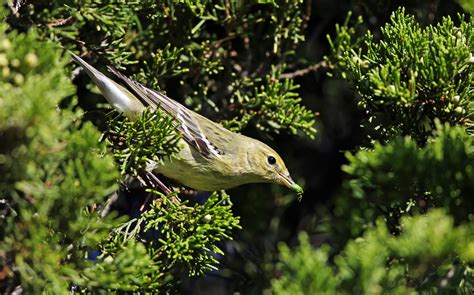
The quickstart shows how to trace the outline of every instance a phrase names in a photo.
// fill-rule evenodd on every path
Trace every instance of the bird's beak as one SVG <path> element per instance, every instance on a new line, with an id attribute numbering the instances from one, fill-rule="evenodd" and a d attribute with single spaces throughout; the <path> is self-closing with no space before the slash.
<path id="1" fill-rule="evenodd" d="M 299 185 L 295 183 L 291 177 L 292 176 L 281 174 L 283 173 L 279 173 L 281 184 L 285 185 L 286 186 L 295 192 L 299 195 L 301 195 L 303 194 L 303 190 Z"/>

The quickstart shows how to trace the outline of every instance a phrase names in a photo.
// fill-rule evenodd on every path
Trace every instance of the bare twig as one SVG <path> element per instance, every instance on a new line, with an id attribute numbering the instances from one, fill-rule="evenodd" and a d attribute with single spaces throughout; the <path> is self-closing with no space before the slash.
<path id="1" fill-rule="evenodd" d="M 101 217 L 104 218 L 110 211 L 113 204 L 117 201 L 118 197 L 119 196 L 117 192 L 114 192 L 109 198 L 107 203 L 105 207 L 104 208 L 101 213 Z"/>
<path id="2" fill-rule="evenodd" d="M 233 33 L 230 33 L 229 35 L 221 39 L 216 41 L 211 45 L 213 49 L 216 49 L 222 46 L 222 44 L 226 42 L 235 38 L 237 36 Z"/>
<path id="3" fill-rule="evenodd" d="M 280 75 L 279 79 L 291 79 L 296 77 L 305 75 L 309 73 L 320 69 L 321 68 L 331 68 L 331 66 L 328 62 L 324 60 L 316 64 L 310 66 L 306 68 L 297 70 L 293 72 L 288 73 L 284 73 Z"/>
<path id="4" fill-rule="evenodd" d="M 58 27 L 67 25 L 71 24 L 76 20 L 71 16 L 68 17 L 64 19 L 60 19 L 53 22 L 50 22 L 47 24 L 49 28 L 53 27 Z"/>
<path id="5" fill-rule="evenodd" d="M 230 4 L 229 0 L 226 0 L 225 3 L 226 21 L 227 20 L 231 19 L 230 8 Z"/>

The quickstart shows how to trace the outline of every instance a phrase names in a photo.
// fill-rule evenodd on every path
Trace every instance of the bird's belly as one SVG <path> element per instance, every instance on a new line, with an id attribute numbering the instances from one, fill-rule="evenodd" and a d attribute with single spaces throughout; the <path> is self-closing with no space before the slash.
<path id="1" fill-rule="evenodd" d="M 175 163 L 171 163 L 168 165 L 159 166 L 155 171 L 162 174 L 167 177 L 176 181 L 182 184 L 187 187 L 198 190 L 203 191 L 211 191 L 225 189 L 236 186 L 240 184 L 227 180 L 227 181 L 220 178 L 215 177 L 213 174 L 205 173 L 202 171 L 190 169 L 190 167 L 186 167 L 182 165 Z"/>
<path id="2" fill-rule="evenodd" d="M 226 171 L 224 174 L 223 171 L 219 171 L 220 167 L 213 164 L 212 160 L 203 157 L 188 146 L 186 146 L 180 151 L 178 159 L 171 159 L 166 161 L 162 164 L 157 165 L 153 170 L 190 188 L 202 191 L 210 191 L 226 189 L 240 185 L 249 182 L 245 176 L 232 173 L 232 171 Z"/>

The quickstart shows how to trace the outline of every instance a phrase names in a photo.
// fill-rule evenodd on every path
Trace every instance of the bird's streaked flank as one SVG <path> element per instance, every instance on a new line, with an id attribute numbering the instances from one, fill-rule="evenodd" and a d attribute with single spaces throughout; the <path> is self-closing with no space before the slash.
<path id="1" fill-rule="evenodd" d="M 158 108 L 168 115 L 175 119 L 177 128 L 183 135 L 180 145 L 181 149 L 177 159 L 170 159 L 161 164 L 155 163 L 149 166 L 150 171 L 160 173 L 169 178 L 177 181 L 190 188 L 203 191 L 210 191 L 226 189 L 248 183 L 259 183 L 264 182 L 281 184 L 290 188 L 299 194 L 303 193 L 302 188 L 293 181 L 281 157 L 271 148 L 258 140 L 227 130 L 222 126 L 188 109 L 179 103 L 156 91 L 150 89 L 135 81 L 131 80 L 114 69 L 108 68 L 126 87 L 120 85 L 97 70 L 78 56 L 71 53 L 74 60 L 83 68 L 100 90 L 104 96 L 113 107 L 133 120 L 147 107 L 154 109 Z"/>

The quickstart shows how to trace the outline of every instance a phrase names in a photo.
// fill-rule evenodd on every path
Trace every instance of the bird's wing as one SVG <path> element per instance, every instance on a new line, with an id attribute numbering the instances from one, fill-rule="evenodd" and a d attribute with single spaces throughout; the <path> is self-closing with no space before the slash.
<path id="1" fill-rule="evenodd" d="M 185 140 L 205 157 L 219 156 L 223 153 L 212 143 L 208 139 L 201 129 L 197 120 L 192 115 L 191 111 L 177 102 L 162 94 L 146 87 L 138 82 L 130 79 L 113 68 L 108 66 L 109 71 L 127 85 L 142 102 L 154 109 L 159 108 L 172 117 L 178 122 L 178 130 L 182 133 Z"/>

